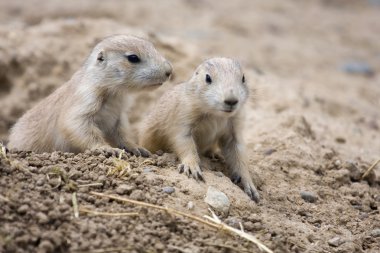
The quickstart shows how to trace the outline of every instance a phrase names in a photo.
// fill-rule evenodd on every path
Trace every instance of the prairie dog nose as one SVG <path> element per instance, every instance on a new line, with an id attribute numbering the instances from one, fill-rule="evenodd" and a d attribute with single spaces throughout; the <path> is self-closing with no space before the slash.
<path id="1" fill-rule="evenodd" d="M 164 66 L 165 70 L 165 74 L 168 78 L 172 73 L 172 65 L 167 61 L 165 61 Z"/>
<path id="2" fill-rule="evenodd" d="M 237 104 L 238 103 L 238 99 L 234 98 L 227 98 L 229 99 L 225 99 L 224 102 L 224 103 L 229 106 L 233 106 Z"/>

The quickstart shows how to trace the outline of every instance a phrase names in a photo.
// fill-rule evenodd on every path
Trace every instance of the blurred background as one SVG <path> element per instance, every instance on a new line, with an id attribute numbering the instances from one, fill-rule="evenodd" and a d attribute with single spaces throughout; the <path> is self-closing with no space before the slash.
<path id="1" fill-rule="evenodd" d="M 171 1 L 167 0 L 156 1 L 142 0 L 138 1 L 50 0 L 9 1 L 1 0 L 0 5 L 0 132 L 0 139 L 6 142 L 8 130 L 23 112 L 70 78 L 79 67 L 95 42 L 105 36 L 115 33 L 132 33 L 149 38 L 174 64 L 174 77 L 169 85 L 188 79 L 196 66 L 205 59 L 212 56 L 226 56 L 236 58 L 242 62 L 251 80 L 250 84 L 257 90 L 255 101 L 263 111 L 258 111 L 256 121 L 288 111 L 306 110 L 308 115 L 315 114 L 322 124 L 330 117 L 344 127 L 347 123 L 364 125 L 365 129 L 379 132 L 380 84 L 379 78 L 380 62 L 380 0 L 326 0 L 304 1 L 298 0 L 234 1 L 188 0 Z M 156 96 L 155 92 L 136 98 L 147 104 Z M 138 122 L 140 113 L 136 113 L 130 120 Z M 367 139 L 374 138 L 371 131 Z"/>

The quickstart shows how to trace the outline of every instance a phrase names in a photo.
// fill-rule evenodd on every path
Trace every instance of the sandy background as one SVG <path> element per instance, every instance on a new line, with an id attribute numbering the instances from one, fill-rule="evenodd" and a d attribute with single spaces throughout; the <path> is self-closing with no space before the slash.
<path id="1" fill-rule="evenodd" d="M 152 212 L 153 221 L 143 217 L 145 227 L 130 226 L 124 235 L 117 227 L 119 223 L 138 224 L 140 220 L 115 218 L 84 217 L 79 221 L 74 219 L 71 212 L 60 211 L 60 197 L 70 199 L 73 189 L 65 187 L 70 182 L 80 185 L 83 181 L 104 183 L 99 191 L 114 193 L 121 184 L 131 184 L 134 190 L 119 194 L 186 210 L 187 202 L 192 201 L 195 206 L 190 212 L 199 215 L 207 214 L 207 206 L 203 200 L 207 187 L 211 185 L 226 193 L 232 204 L 229 217 L 224 220 L 235 226 L 241 220 L 247 231 L 254 234 L 275 252 L 379 252 L 380 238 L 373 232 L 380 228 L 380 165 L 363 181 L 361 175 L 380 155 L 380 2 L 370 1 L 220 1 L 152 1 L 17 1 L 0 1 L 0 126 L 0 139 L 6 144 L 9 129 L 24 112 L 70 78 L 82 63 L 92 47 L 102 37 L 116 33 L 129 33 L 143 36 L 153 41 L 156 46 L 174 65 L 173 79 L 155 92 L 131 95 L 130 118 L 136 131 L 141 119 L 160 94 L 173 85 L 189 78 L 197 65 L 205 59 L 214 56 L 232 57 L 242 61 L 250 88 L 256 90 L 247 106 L 248 111 L 245 134 L 250 160 L 250 171 L 260 191 L 262 202 L 258 205 L 251 202 L 245 194 L 226 177 L 217 173 L 216 169 L 224 166 L 205 161 L 206 184 L 199 184 L 175 172 L 175 159 L 169 155 L 153 157 L 150 162 L 151 173 L 144 172 L 143 160 L 133 163 L 133 172 L 128 177 L 118 178 L 105 176 L 112 164 L 112 158 L 90 153 L 73 157 L 59 153 L 40 155 L 17 153 L 10 154 L 11 162 L 3 160 L 0 167 L 0 195 L 5 198 L 0 209 L 0 251 L 15 252 L 42 250 L 49 252 L 90 251 L 95 248 L 124 247 L 124 252 L 163 252 L 234 252 L 226 246 L 242 251 L 258 252 L 257 248 L 240 240 L 218 234 L 185 220 L 177 220 L 181 226 L 188 228 L 191 237 L 169 228 L 176 220 L 169 216 L 158 219 L 156 212 Z M 123 209 L 119 203 L 97 203 L 88 198 L 88 190 L 82 188 L 78 194 L 81 203 L 109 211 Z M 57 187 L 44 177 L 53 166 L 58 166 L 71 178 Z M 81 229 L 91 221 L 95 230 L 107 223 L 107 231 L 117 231 L 94 236 Z M 354 61 L 369 65 L 365 73 L 350 73 L 344 69 Z M 317 203 L 306 203 L 300 196 L 300 191 L 312 191 L 318 198 Z M 64 237 L 69 239 L 56 240 L 46 237 L 46 231 L 57 231 L 59 238 Z M 35 204 L 47 197 L 52 201 L 45 205 L 53 207 L 46 210 Z M 176 190 L 171 196 L 160 192 L 163 186 L 173 186 Z M 47 223 L 38 223 L 37 215 L 42 212 L 49 218 Z M 342 243 L 336 247 L 329 245 L 328 241 L 338 236 Z M 27 202 L 31 212 L 14 214 Z M 158 231 L 155 222 L 163 229 L 169 229 L 165 238 Z M 79 167 L 83 168 L 77 176 L 71 176 Z M 51 208 L 58 211 L 58 215 L 48 213 Z M 50 242 L 50 248 L 41 244 L 45 241 Z M 68 233 L 79 228 L 80 234 Z M 215 242 L 220 246 L 211 245 L 207 240 Z M 27 236 L 21 244 L 17 239 Z M 63 202 L 70 211 L 70 203 Z M 29 232 L 32 223 L 36 229 Z M 46 180 L 37 185 L 39 178 Z"/>

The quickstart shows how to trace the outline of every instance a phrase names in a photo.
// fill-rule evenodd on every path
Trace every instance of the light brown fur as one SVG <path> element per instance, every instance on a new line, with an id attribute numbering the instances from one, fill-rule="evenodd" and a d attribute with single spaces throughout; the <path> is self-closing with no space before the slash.
<path id="1" fill-rule="evenodd" d="M 179 171 L 191 175 L 197 179 L 203 179 L 200 164 L 199 154 L 211 155 L 220 149 L 228 167 L 231 171 L 231 178 L 236 184 L 241 181 L 244 191 L 255 201 L 259 201 L 259 195 L 253 183 L 247 168 L 248 164 L 244 146 L 241 134 L 244 115 L 242 108 L 248 98 L 249 92 L 244 80 L 242 70 L 238 62 L 227 58 L 213 58 L 200 65 L 191 79 L 187 82 L 178 85 L 163 95 L 144 122 L 140 132 L 140 144 L 152 152 L 159 150 L 176 153 L 180 160 Z M 229 105 L 224 101 L 239 101 L 234 106 Z M 211 83 L 207 83 L 206 74 L 211 78 Z"/>
<path id="2" fill-rule="evenodd" d="M 8 147 L 14 149 L 41 152 L 50 152 L 58 150 L 68 152 L 82 152 L 87 149 L 103 149 L 113 152 L 119 147 L 138 155 L 150 155 L 145 149 L 139 147 L 128 138 L 129 122 L 125 110 L 125 99 L 128 91 L 154 87 L 166 81 L 172 70 L 170 63 L 158 53 L 151 43 L 143 39 L 132 36 L 122 35 L 115 35 L 104 39 L 95 46 L 85 63 L 73 76 L 70 80 L 23 115 L 11 130 Z M 141 61 L 136 63 L 130 62 L 128 58 L 131 55 L 137 55 Z"/>

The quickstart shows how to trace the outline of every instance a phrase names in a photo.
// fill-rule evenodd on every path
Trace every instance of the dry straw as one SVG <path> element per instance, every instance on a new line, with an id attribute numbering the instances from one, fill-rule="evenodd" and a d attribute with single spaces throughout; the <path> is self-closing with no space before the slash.
<path id="1" fill-rule="evenodd" d="M 379 159 L 373 163 L 366 171 L 362 176 L 362 180 L 363 179 L 369 175 L 370 173 L 376 166 L 380 161 L 380 159 Z"/>
<path id="2" fill-rule="evenodd" d="M 229 226 L 223 223 L 215 214 L 215 213 L 210 210 L 212 217 L 208 216 L 204 216 L 206 219 L 201 218 L 188 213 L 177 210 L 171 208 L 159 206 L 148 203 L 121 197 L 91 191 L 90 194 L 100 197 L 103 197 L 120 201 L 136 205 L 154 209 L 163 211 L 179 216 L 185 217 L 203 224 L 212 228 L 226 232 L 233 235 L 236 235 L 249 241 L 254 243 L 261 250 L 270 253 L 274 253 L 270 249 L 260 242 L 257 238 L 250 234 L 246 233 L 243 229 L 239 230 Z"/>
<path id="3" fill-rule="evenodd" d="M 136 212 L 131 212 L 127 213 L 123 212 L 124 213 L 117 213 L 103 212 L 91 210 L 83 207 L 80 207 L 79 210 L 79 212 L 85 213 L 98 216 L 113 216 L 117 217 L 122 216 L 137 216 L 140 214 Z"/>

